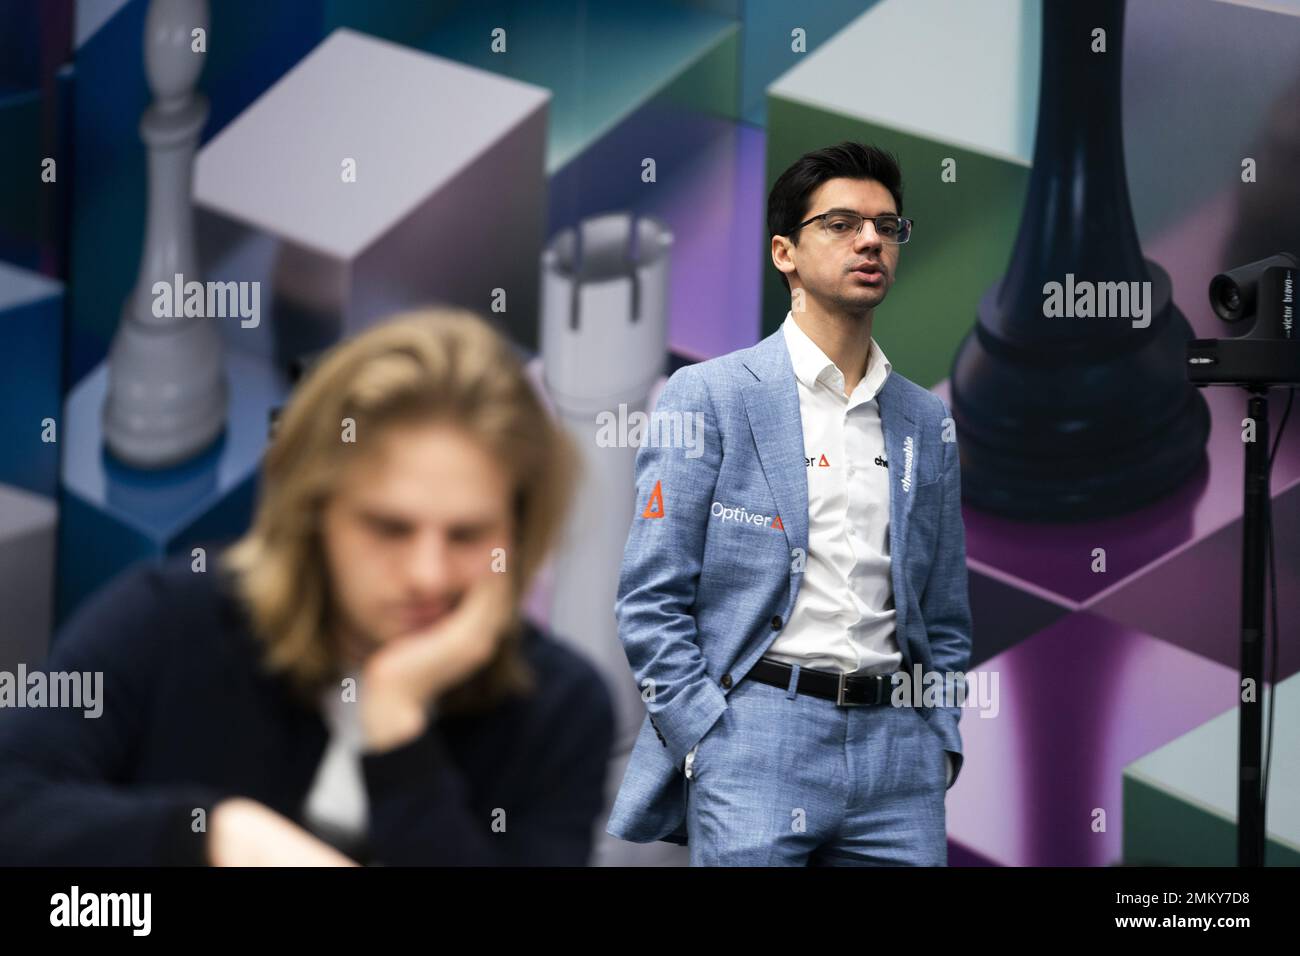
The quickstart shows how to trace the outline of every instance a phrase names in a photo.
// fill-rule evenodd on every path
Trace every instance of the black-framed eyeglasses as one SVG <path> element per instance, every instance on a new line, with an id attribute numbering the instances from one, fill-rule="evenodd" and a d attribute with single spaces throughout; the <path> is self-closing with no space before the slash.
<path id="1" fill-rule="evenodd" d="M 820 219 L 822 228 L 828 237 L 835 240 L 853 240 L 860 234 L 864 222 L 870 219 L 879 237 L 885 242 L 899 244 L 905 243 L 909 240 L 913 223 L 912 219 L 890 214 L 873 217 L 863 217 L 855 213 L 838 211 L 832 211 L 811 217 L 798 225 L 794 232 Z"/>

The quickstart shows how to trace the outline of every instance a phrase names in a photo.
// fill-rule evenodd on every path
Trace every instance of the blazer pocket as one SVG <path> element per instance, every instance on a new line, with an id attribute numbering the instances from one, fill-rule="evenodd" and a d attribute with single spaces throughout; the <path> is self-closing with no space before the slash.
<path id="1" fill-rule="evenodd" d="M 691 771 L 690 779 L 696 779 L 701 765 L 701 755 L 709 742 L 717 733 L 723 723 L 727 720 L 731 709 L 729 705 L 720 715 L 695 745 L 693 749 L 694 757 L 690 759 L 689 764 Z"/>
<path id="2" fill-rule="evenodd" d="M 704 561 L 713 572 L 724 574 L 731 581 L 739 580 L 747 582 L 773 572 L 779 577 L 788 575 L 792 559 L 787 550 L 787 539 L 780 529 L 752 527 L 736 529 L 736 535 L 725 541 L 719 541 L 716 548 Z"/>
<path id="3" fill-rule="evenodd" d="M 916 496 L 909 516 L 909 536 L 929 545 L 931 549 L 937 538 L 939 522 L 941 517 L 940 501 L 942 493 L 941 480 L 937 479 L 926 484 L 914 486 L 911 492 Z"/>

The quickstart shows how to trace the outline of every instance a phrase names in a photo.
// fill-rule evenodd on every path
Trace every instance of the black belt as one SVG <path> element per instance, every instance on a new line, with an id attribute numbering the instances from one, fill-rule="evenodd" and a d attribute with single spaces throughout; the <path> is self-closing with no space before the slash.
<path id="1" fill-rule="evenodd" d="M 800 668 L 797 691 L 833 701 L 842 706 L 874 706 L 890 702 L 893 682 L 893 674 L 869 675 L 852 675 Z M 785 689 L 789 687 L 794 666 L 764 656 L 753 666 L 746 676 L 760 682 Z"/>

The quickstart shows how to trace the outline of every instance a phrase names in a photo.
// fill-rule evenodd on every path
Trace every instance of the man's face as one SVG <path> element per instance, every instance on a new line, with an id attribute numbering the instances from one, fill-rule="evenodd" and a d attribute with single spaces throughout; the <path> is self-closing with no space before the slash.
<path id="1" fill-rule="evenodd" d="M 773 257 L 778 266 L 792 265 L 797 277 L 784 268 L 793 290 L 802 287 L 806 296 L 825 309 L 851 314 L 864 314 L 882 302 L 894 282 L 901 245 L 882 241 L 871 222 L 865 222 L 856 238 L 831 236 L 822 229 L 822 219 L 802 227 L 798 234 L 799 244 L 795 246 L 783 237 L 773 237 Z M 814 191 L 802 219 L 837 209 L 851 211 L 867 217 L 898 213 L 889 190 L 876 180 L 835 178 L 825 182 Z"/>
<path id="2" fill-rule="evenodd" d="M 375 446 L 346 468 L 336 491 L 324 510 L 322 533 L 329 570 L 334 610 L 340 614 L 344 636 L 363 650 L 429 626 L 449 614 L 473 583 L 492 571 L 493 548 L 508 548 L 513 531 L 511 504 L 512 489 L 508 475 L 480 444 L 452 425 L 392 425 L 373 439 Z"/>

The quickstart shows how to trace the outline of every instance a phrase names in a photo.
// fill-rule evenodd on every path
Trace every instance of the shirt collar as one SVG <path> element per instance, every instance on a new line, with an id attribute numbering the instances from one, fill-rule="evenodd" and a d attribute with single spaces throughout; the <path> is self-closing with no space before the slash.
<path id="1" fill-rule="evenodd" d="M 792 312 L 788 312 L 782 327 L 784 337 L 796 378 L 809 389 L 815 389 L 819 381 L 840 397 L 844 397 L 842 373 L 809 336 L 794 321 Z M 872 337 L 867 369 L 859 387 L 865 391 L 868 401 L 879 393 L 892 369 L 891 364 L 876 340 Z"/>

